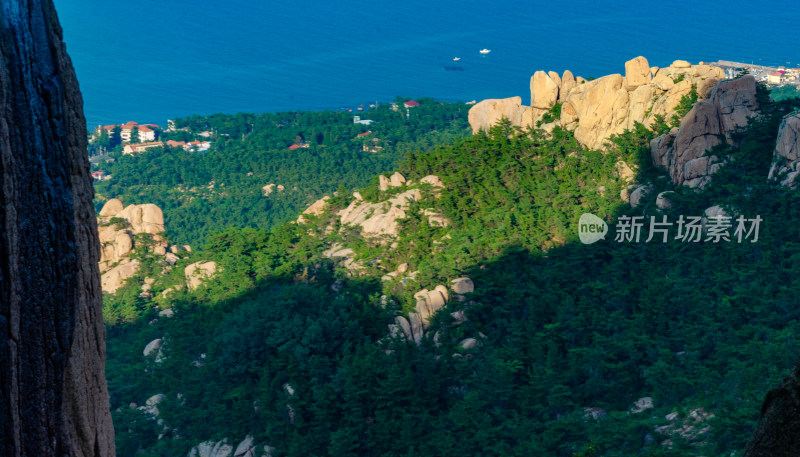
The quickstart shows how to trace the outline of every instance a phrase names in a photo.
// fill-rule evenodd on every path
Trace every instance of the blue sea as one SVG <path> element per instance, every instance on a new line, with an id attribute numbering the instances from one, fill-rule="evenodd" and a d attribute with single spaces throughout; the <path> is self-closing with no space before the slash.
<path id="1" fill-rule="evenodd" d="M 68 50 L 74 62 L 85 101 L 88 126 L 130 121 L 164 124 L 167 119 L 195 114 L 355 108 L 359 105 L 393 100 L 397 96 L 417 97 L 428 96 L 448 101 L 468 101 L 519 95 L 529 103 L 529 79 L 535 70 L 566 70 L 585 77 L 624 72 L 624 61 L 641 54 L 654 66 L 665 66 L 677 59 L 700 61 L 732 60 L 759 64 L 800 66 L 800 48 L 794 35 L 800 22 L 800 3 L 761 4 L 748 1 L 702 2 L 602 2 L 583 0 L 564 2 L 524 2 L 500 0 L 488 2 L 419 0 L 373 1 L 140 0 L 136 2 L 85 0 L 55 0 Z M 480 55 L 481 48 L 491 49 L 491 54 Z M 455 65 L 464 71 L 447 71 Z"/>

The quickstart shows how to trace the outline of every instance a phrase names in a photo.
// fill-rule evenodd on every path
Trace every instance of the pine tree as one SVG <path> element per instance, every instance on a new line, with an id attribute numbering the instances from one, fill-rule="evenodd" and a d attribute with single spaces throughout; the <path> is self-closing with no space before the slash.
<path id="1" fill-rule="evenodd" d="M 110 136 L 109 143 L 109 147 L 111 150 L 122 143 L 121 130 L 122 132 L 121 126 L 117 125 L 113 128 Z"/>

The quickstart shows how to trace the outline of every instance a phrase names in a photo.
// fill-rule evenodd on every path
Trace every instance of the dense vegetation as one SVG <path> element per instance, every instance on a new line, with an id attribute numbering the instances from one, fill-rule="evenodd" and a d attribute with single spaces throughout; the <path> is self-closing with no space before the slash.
<path id="1" fill-rule="evenodd" d="M 436 173 L 446 185 L 439 196 L 423 185 L 424 199 L 412 205 L 395 244 L 383 245 L 363 239 L 355 230 L 340 230 L 333 214 L 353 200 L 343 192 L 331 201 L 331 210 L 304 226 L 284 224 L 270 230 L 230 229 L 211 236 L 201 257 L 218 261 L 222 272 L 198 291 L 173 294 L 174 317 L 156 319 L 157 304 L 140 298 L 137 282 L 107 302 L 108 310 L 133 309 L 128 318 L 110 326 L 108 374 L 120 455 L 181 456 L 202 440 L 227 438 L 235 442 L 249 434 L 275 447 L 275 456 L 462 456 L 466 455 L 643 456 L 737 456 L 753 428 L 764 393 L 784 375 L 800 350 L 796 337 L 800 324 L 796 293 L 800 285 L 800 193 L 766 180 L 781 116 L 796 108 L 798 101 L 770 102 L 761 91 L 762 117 L 740 135 L 741 146 L 722 145 L 713 152 L 733 159 L 702 192 L 672 186 L 663 172 L 650 165 L 647 145 L 655 133 L 644 125 L 614 138 L 605 153 L 582 149 L 568 131 L 524 131 L 505 125 L 437 149 L 411 153 L 398 169 L 410 180 Z M 635 209 L 620 202 L 619 161 L 633 165 L 639 180 L 675 193 L 667 217 L 696 216 L 715 203 L 735 214 L 763 218 L 758 243 L 614 242 L 613 226 L 620 215 L 657 215 L 654 191 Z M 429 335 L 439 332 L 438 343 L 426 337 L 419 346 L 388 334 L 387 323 L 413 306 L 412 293 L 462 275 L 472 277 L 477 287 L 467 302 L 451 302 L 445 311 L 463 310 L 469 320 L 458 326 L 446 311 L 435 316 Z M 577 242 L 577 218 L 586 211 L 602 216 L 613 228 L 606 240 L 587 246 Z M 350 246 L 365 269 L 355 276 L 320 253 L 334 242 Z M 130 405 L 157 393 L 168 395 L 160 410 L 164 425 Z M 419 272 L 414 279 L 383 281 L 377 279 L 403 261 Z M 141 357 L 144 344 L 162 336 L 166 341 L 163 361 Z M 421 214 L 426 207 L 440 208 L 452 225 L 432 228 Z M 366 200 L 379 201 L 396 191 L 380 192 L 375 180 L 360 191 Z M 633 414 L 631 407 L 640 397 L 653 397 L 654 408 Z M 465 350 L 458 343 L 467 336 L 479 339 L 479 346 Z"/>
<path id="2" fill-rule="evenodd" d="M 366 184 L 371 176 L 394 167 L 406 153 L 415 150 L 429 150 L 436 145 L 449 143 L 470 133 L 465 115 L 469 106 L 462 103 L 441 103 L 424 97 L 418 106 L 406 110 L 403 106 L 404 99 L 397 99 L 398 111 L 393 110 L 389 104 L 366 110 L 361 117 L 375 121 L 370 125 L 354 124 L 352 114 L 333 111 L 197 116 L 174 120 L 178 132 L 165 132 L 160 139 L 180 141 L 195 140 L 199 132 L 212 132 L 213 147 L 208 151 L 200 153 L 176 148 L 157 148 L 135 155 L 116 154 L 116 160 L 99 166 L 113 177 L 97 185 L 98 205 L 110 198 L 119 198 L 126 204 L 155 203 L 164 210 L 166 226 L 176 242 L 200 246 L 210 233 L 230 227 L 267 228 L 295 217 L 304 207 L 325 194 L 331 194 L 340 186 L 351 188 Z M 268 197 L 264 195 L 263 187 L 271 182 L 277 186 Z M 308 146 L 289 150 L 291 145 Z M 285 190 L 279 192 L 277 185 L 285 186 Z"/>
<path id="3" fill-rule="evenodd" d="M 778 86 L 771 89 L 770 95 L 773 100 L 779 101 L 794 98 L 800 97 L 800 90 L 796 85 L 783 84 L 785 85 Z"/>

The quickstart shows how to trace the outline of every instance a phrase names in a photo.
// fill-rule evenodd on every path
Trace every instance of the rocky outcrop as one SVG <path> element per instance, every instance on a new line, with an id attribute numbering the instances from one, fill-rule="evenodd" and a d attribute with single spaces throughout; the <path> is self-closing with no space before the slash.
<path id="1" fill-rule="evenodd" d="M 195 262 L 185 267 L 184 273 L 187 283 L 188 288 L 191 290 L 195 289 L 201 285 L 206 280 L 212 277 L 217 272 L 217 266 L 216 262 L 210 261 L 205 262 Z"/>
<path id="2" fill-rule="evenodd" d="M 800 447 L 800 362 L 798 362 L 791 373 L 782 381 L 780 385 L 769 391 L 761 407 L 760 419 L 752 436 L 744 451 L 744 457 L 797 457 L 797 451 Z"/>
<path id="3" fill-rule="evenodd" d="M 102 290 L 107 293 L 115 293 L 130 278 L 138 272 L 139 262 L 130 257 L 136 247 L 136 235 L 143 234 L 149 235 L 148 246 L 153 255 L 160 257 L 168 264 L 174 265 L 180 258 L 174 253 L 178 251 L 177 247 L 170 252 L 166 252 L 168 245 L 162 236 L 164 229 L 163 213 L 159 207 L 153 204 L 131 205 L 124 207 L 119 199 L 110 199 L 102 208 L 97 219 L 99 240 L 101 247 L 101 254 L 99 262 L 101 277 Z"/>
<path id="4" fill-rule="evenodd" d="M 307 219 L 303 215 L 312 216 L 318 216 L 322 214 L 325 210 L 328 204 L 329 196 L 325 196 L 315 202 L 305 210 L 303 212 L 298 218 L 297 221 L 298 224 L 304 224 L 308 223 Z"/>
<path id="5" fill-rule="evenodd" d="M 125 285 L 126 281 L 136 275 L 139 270 L 140 262 L 136 259 L 127 259 L 127 260 L 109 269 L 102 274 L 101 281 L 102 291 L 108 293 L 113 294 L 120 288 Z"/>
<path id="6" fill-rule="evenodd" d="M 264 196 L 268 196 L 272 194 L 273 192 L 278 191 L 276 192 L 281 192 L 285 190 L 285 186 L 278 184 L 271 183 L 266 185 L 262 188 L 262 189 Z"/>
<path id="7" fill-rule="evenodd" d="M 429 184 L 436 190 L 440 190 L 445 188 L 444 184 L 438 176 L 434 175 L 428 175 L 420 179 L 420 182 L 423 183 Z"/>
<path id="8" fill-rule="evenodd" d="M 679 128 L 652 140 L 651 145 L 651 156 L 654 164 L 667 169 L 674 184 L 701 187 L 710 181 L 710 175 L 716 172 L 722 165 L 722 160 L 715 156 L 705 156 L 706 152 L 725 141 L 734 144 L 733 133 L 746 126 L 749 120 L 755 115 L 758 108 L 755 79 L 751 76 L 722 82 L 713 88 L 710 98 L 696 103 L 681 122 Z"/>
<path id="9" fill-rule="evenodd" d="M 772 166 L 769 172 L 768 178 L 772 179 L 781 178 L 781 184 L 786 186 L 795 187 L 796 178 L 800 169 L 800 114 L 795 113 L 786 116 L 783 120 L 779 128 Z"/>
<path id="10" fill-rule="evenodd" d="M 125 219 L 129 222 L 134 233 L 160 234 L 165 231 L 163 214 L 162 210 L 157 206 L 153 204 L 142 204 L 140 205 L 130 205 L 124 208 L 121 212 L 117 213 L 114 217 Z"/>
<path id="11" fill-rule="evenodd" d="M 637 400 L 636 401 L 629 411 L 634 414 L 637 414 L 645 411 L 654 408 L 654 403 L 652 397 L 644 397 Z"/>
<path id="12" fill-rule="evenodd" d="M 639 87 L 650 82 L 652 77 L 649 64 L 646 58 L 639 56 L 625 63 L 625 76 L 626 88 L 629 92 Z"/>
<path id="13" fill-rule="evenodd" d="M 255 444 L 254 438 L 250 436 L 246 436 L 239 444 L 235 446 L 228 444 L 227 440 L 213 441 L 208 441 L 201 443 L 190 450 L 187 457 L 270 457 L 275 449 L 270 446 L 259 446 Z"/>
<path id="14" fill-rule="evenodd" d="M 470 278 L 459 278 L 452 281 L 449 289 L 443 285 L 436 285 L 433 290 L 423 289 L 414 294 L 414 298 L 417 300 L 414 312 L 409 313 L 408 319 L 402 316 L 396 316 L 394 324 L 389 325 L 390 335 L 403 337 L 407 340 L 419 345 L 429 326 L 431 318 L 446 305 L 449 301 L 454 300 L 458 302 L 464 301 L 463 294 L 474 292 L 474 284 Z M 462 324 L 467 320 L 462 309 L 451 313 L 456 326 Z"/>
<path id="15" fill-rule="evenodd" d="M 694 86 L 700 99 L 707 98 L 715 84 L 725 77 L 721 68 L 705 65 L 691 65 L 684 61 L 677 61 L 667 68 L 651 68 L 646 58 L 639 56 L 625 63 L 625 76 L 618 74 L 609 75 L 590 81 L 574 77 L 571 72 L 565 72 L 560 78 L 553 72 L 537 71 L 531 79 L 531 106 L 523 106 L 520 97 L 485 100 L 472 107 L 469 114 L 469 121 L 474 131 L 487 130 L 502 117 L 506 117 L 512 124 L 526 128 L 536 126 L 546 112 L 561 102 L 561 117 L 552 124 L 574 131 L 576 139 L 584 146 L 594 149 L 602 149 L 610 137 L 632 128 L 638 122 L 648 126 L 654 122 L 657 116 L 672 117 L 683 96 L 689 95 Z"/>
<path id="16" fill-rule="evenodd" d="M 527 107 L 522 106 L 522 101 L 521 97 L 517 96 L 504 99 L 490 99 L 484 100 L 476 104 L 469 110 L 468 117 L 469 123 L 472 127 L 474 134 L 481 130 L 486 130 L 504 118 L 509 120 L 512 125 L 522 125 L 523 115 L 526 111 Z"/>
<path id="17" fill-rule="evenodd" d="M 554 106 L 559 98 L 559 87 L 561 80 L 553 71 L 549 74 L 543 71 L 537 71 L 531 78 L 530 86 L 531 94 L 531 107 L 542 110 L 548 110 Z"/>
<path id="18" fill-rule="evenodd" d="M 418 189 L 414 188 L 401 193 L 383 202 L 373 203 L 355 200 L 347 207 L 338 213 L 342 225 L 356 225 L 361 227 L 362 234 L 367 237 L 378 237 L 384 235 L 395 236 L 399 234 L 399 225 L 398 221 L 407 217 L 406 212 L 409 208 L 412 201 L 419 201 L 423 197 Z"/>
<path id="19" fill-rule="evenodd" d="M 86 123 L 82 111 L 82 98 L 51 0 L 4 0 L 0 9 L 0 169 L 0 285 L 0 453 L 7 457 L 115 456 L 114 441 L 105 376 L 105 332 L 102 320 L 100 278 L 97 264 L 100 255 L 89 164 L 86 152 Z"/>
<path id="20" fill-rule="evenodd" d="M 345 268 L 352 272 L 356 272 L 364 268 L 360 262 L 355 261 L 355 253 L 352 249 L 343 247 L 341 244 L 335 243 L 328 249 L 323 251 L 322 255 L 327 258 L 337 261 L 341 261 Z"/>

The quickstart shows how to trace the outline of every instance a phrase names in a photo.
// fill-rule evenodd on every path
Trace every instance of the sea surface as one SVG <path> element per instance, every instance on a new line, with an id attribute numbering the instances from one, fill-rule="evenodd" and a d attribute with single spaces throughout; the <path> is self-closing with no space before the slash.
<path id="1" fill-rule="evenodd" d="M 530 103 L 529 80 L 535 70 L 571 71 L 585 77 L 624 72 L 624 61 L 642 54 L 655 66 L 665 66 L 677 59 L 700 61 L 732 60 L 767 65 L 800 66 L 800 49 L 795 35 L 800 18 L 800 2 L 761 3 L 748 1 L 601 2 L 584 0 L 566 2 L 378 0 L 374 1 L 140 0 L 136 2 L 85 0 L 55 0 L 66 42 L 81 84 L 88 126 L 134 121 L 164 125 L 167 119 L 196 114 L 354 108 L 362 104 L 392 101 L 397 95 L 412 98 L 427 96 L 447 101 L 465 101 L 521 95 L 524 103 Z M 485 56 L 477 52 L 484 47 L 492 51 Z M 461 71 L 448 71 L 447 67 L 461 67 Z"/>

